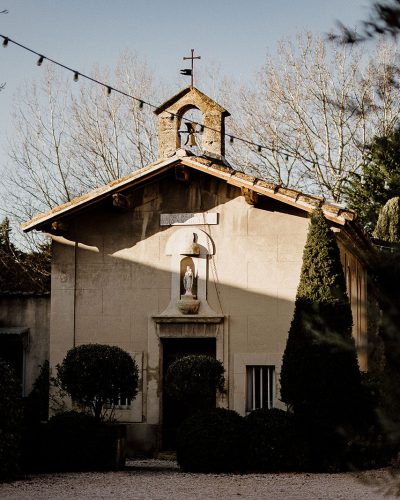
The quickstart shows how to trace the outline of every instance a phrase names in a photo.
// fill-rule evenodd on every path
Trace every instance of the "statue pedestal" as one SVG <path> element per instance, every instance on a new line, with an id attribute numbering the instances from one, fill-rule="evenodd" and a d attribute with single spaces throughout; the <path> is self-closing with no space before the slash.
<path id="1" fill-rule="evenodd" d="M 195 297 L 191 294 L 186 294 L 181 296 L 180 300 L 177 301 L 177 306 L 179 310 L 182 314 L 197 314 L 199 309 L 200 304 L 200 300 L 193 298 Z"/>

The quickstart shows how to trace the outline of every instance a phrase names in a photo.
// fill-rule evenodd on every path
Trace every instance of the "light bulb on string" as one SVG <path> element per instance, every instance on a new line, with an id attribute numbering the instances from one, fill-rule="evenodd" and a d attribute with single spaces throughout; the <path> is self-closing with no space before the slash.
<path id="1" fill-rule="evenodd" d="M 258 145 L 257 150 L 260 154 L 262 150 L 262 149 L 260 145 Z"/>
<path id="2" fill-rule="evenodd" d="M 230 136 L 229 142 L 232 144 L 234 141 L 234 136 Z"/>
<path id="3" fill-rule="evenodd" d="M 74 72 L 74 76 L 73 79 L 76 83 L 77 82 L 79 78 L 79 74 L 78 72 Z"/>
<path id="4" fill-rule="evenodd" d="M 107 86 L 107 95 L 109 96 L 111 94 L 112 88 L 109 86 Z"/>
<path id="5" fill-rule="evenodd" d="M 144 103 L 141 99 L 139 102 L 139 108 L 142 109 L 143 109 L 144 105 Z"/>
<path id="6" fill-rule="evenodd" d="M 44 60 L 44 56 L 42 55 L 40 55 L 37 61 L 37 66 L 41 66 Z"/>
<path id="7" fill-rule="evenodd" d="M 8 45 L 9 40 L 6 36 L 3 41 L 2 45 L 5 49 Z"/>

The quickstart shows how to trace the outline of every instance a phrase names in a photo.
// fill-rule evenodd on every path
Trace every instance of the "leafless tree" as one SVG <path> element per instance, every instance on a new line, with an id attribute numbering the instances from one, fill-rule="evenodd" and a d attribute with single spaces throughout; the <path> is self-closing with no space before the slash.
<path id="1" fill-rule="evenodd" d="M 400 115 L 400 89 L 392 83 L 396 48 L 383 44 L 367 58 L 361 46 L 353 47 L 333 45 L 309 34 L 299 35 L 296 43 L 284 40 L 279 46 L 277 56 L 270 57 L 254 83 L 241 88 L 225 78 L 208 76 L 213 96 L 232 112 L 228 128 L 231 133 L 263 146 L 261 150 L 238 141 L 228 147 L 228 157 L 232 164 L 282 185 L 289 186 L 324 195 L 339 202 L 341 198 L 343 185 L 350 174 L 358 169 L 366 146 L 374 135 L 382 135 L 394 127 Z M 7 179 L 9 198 L 8 205 L 17 219 L 25 219 L 42 210 L 51 208 L 95 187 L 116 179 L 152 161 L 156 153 L 156 130 L 152 109 L 141 108 L 136 101 L 83 80 L 76 84 L 49 66 L 41 82 L 30 85 L 16 98 L 16 132 L 10 148 L 12 160 Z M 143 62 L 136 55 L 124 54 L 113 73 L 98 69 L 92 73 L 96 78 L 143 100 L 159 104 L 171 92 L 161 91 L 159 84 Z"/>
<path id="2" fill-rule="evenodd" d="M 389 64 L 394 62 L 397 54 L 394 46 L 381 45 L 368 58 L 363 54 L 362 47 L 353 47 L 333 45 L 308 33 L 297 36 L 297 44 L 287 39 L 279 44 L 277 57 L 269 57 L 255 84 L 241 88 L 234 104 L 238 118 L 233 124 L 235 134 L 264 147 L 259 152 L 256 146 L 244 146 L 239 141 L 235 142 L 231 156 L 233 162 L 276 183 L 324 195 L 340 203 L 344 184 L 350 173 L 358 171 L 365 148 L 373 136 L 392 129 L 398 121 L 400 113 L 400 91 L 393 81 Z"/>
<path id="3" fill-rule="evenodd" d="M 140 107 L 140 102 L 117 93 L 109 94 L 90 83 L 81 86 L 79 94 L 73 97 L 71 109 L 74 126 L 71 132 L 74 145 L 73 155 L 76 159 L 75 165 L 81 164 L 74 174 L 74 178 L 79 179 L 84 191 L 118 178 L 135 169 L 143 167 L 155 159 L 156 153 L 156 130 L 151 107 L 144 110 Z M 127 52 L 120 60 L 115 73 L 114 86 L 128 94 L 153 103 L 160 100 L 154 77 L 145 64 Z M 97 69 L 94 76 L 101 81 L 109 81 L 110 77 L 108 73 Z"/>
<path id="4" fill-rule="evenodd" d="M 156 151 L 155 122 L 151 110 L 141 109 L 137 102 L 115 92 L 107 93 L 105 88 L 82 79 L 77 85 L 68 78 L 69 74 L 61 73 L 50 66 L 45 68 L 42 80 L 28 85 L 16 96 L 15 133 L 10 145 L 10 162 L 6 182 L 8 189 L 8 205 L 13 216 L 20 220 L 25 220 L 36 213 L 53 207 L 98 186 L 116 179 L 154 160 Z M 106 71 L 95 70 L 93 74 L 97 79 L 149 102 L 159 102 L 158 91 L 159 87 L 146 65 L 137 56 L 126 53 L 119 62 L 113 75 Z"/>

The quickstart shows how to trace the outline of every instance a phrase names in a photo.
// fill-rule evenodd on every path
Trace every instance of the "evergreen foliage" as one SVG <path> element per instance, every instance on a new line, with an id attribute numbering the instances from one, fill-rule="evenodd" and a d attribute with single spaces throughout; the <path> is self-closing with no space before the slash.
<path id="1" fill-rule="evenodd" d="M 73 401 L 80 404 L 93 413 L 94 417 L 98 420 L 105 417 L 104 408 L 106 404 L 111 410 L 109 415 L 120 398 L 131 400 L 136 396 L 138 389 L 138 380 L 139 376 L 137 365 L 130 355 L 119 347 L 99 344 L 86 344 L 70 349 L 61 365 L 57 365 L 57 375 L 62 389 L 70 395 Z"/>
<path id="2" fill-rule="evenodd" d="M 184 401 L 190 406 L 195 409 L 206 408 L 215 401 L 216 391 L 224 392 L 224 369 L 222 363 L 218 360 L 210 356 L 204 355 L 189 355 L 178 359 L 169 366 L 166 376 L 166 390 L 171 397 L 177 401 Z"/>
<path id="3" fill-rule="evenodd" d="M 124 465 L 125 456 L 123 442 L 126 437 L 126 426 L 119 424 L 113 424 L 96 420 L 94 416 L 76 411 L 67 411 L 54 416 L 47 422 L 42 422 L 34 427 L 29 434 L 29 441 L 26 442 L 24 472 L 82 471 L 89 470 L 103 470 L 114 469 Z"/>
<path id="4" fill-rule="evenodd" d="M 272 409 L 262 409 L 254 410 L 245 417 L 245 443 L 246 469 L 254 471 L 274 472 L 291 471 L 299 471 L 307 469 L 308 461 L 308 447 L 299 430 L 296 425 L 296 420 L 294 414 L 274 408 Z"/>
<path id="5" fill-rule="evenodd" d="M 390 134 L 386 136 L 375 137 L 373 141 L 367 149 L 361 175 L 353 175 L 345 192 L 345 198 L 349 208 L 355 210 L 364 226 L 371 232 L 375 226 L 382 207 L 389 199 L 400 196 L 400 126 Z"/>
<path id="6" fill-rule="evenodd" d="M 308 430 L 313 456 L 314 463 L 321 468 L 341 466 L 334 461 L 340 457 L 345 440 L 344 435 L 350 432 L 353 426 L 357 424 L 359 413 L 358 403 L 361 391 L 360 376 L 352 333 L 352 318 L 339 251 L 335 238 L 321 210 L 316 210 L 312 216 L 307 241 L 304 249 L 302 270 L 295 303 L 295 309 L 284 354 L 281 375 L 281 397 Z"/>
<path id="7" fill-rule="evenodd" d="M 40 459 L 40 463 L 30 464 L 31 470 L 56 471 L 111 470 L 123 464 L 118 464 L 118 437 L 125 434 L 126 430 L 124 426 L 98 421 L 93 416 L 73 411 L 57 414 L 50 419 L 48 423 L 41 425 L 39 433 L 42 448 L 41 453 L 37 453 Z"/>
<path id="8" fill-rule="evenodd" d="M 10 239 L 11 230 L 9 221 L 6 217 L 0 224 L 0 293 L 8 293 L 29 292 L 42 293 L 50 290 L 51 247 L 48 243 L 39 246 L 38 251 L 27 253 L 17 249 Z"/>
<path id="9" fill-rule="evenodd" d="M 32 425 L 32 423 L 37 423 L 48 419 L 49 401 L 50 377 L 49 362 L 46 360 L 40 367 L 40 372 L 33 385 L 32 391 L 30 393 L 25 399 L 25 419 L 28 425 Z"/>
<path id="10" fill-rule="evenodd" d="M 22 440 L 22 464 L 24 471 L 35 470 L 33 469 L 40 464 L 42 456 L 40 450 L 44 453 L 44 443 L 42 437 L 42 430 L 43 422 L 48 421 L 49 407 L 49 400 L 50 378 L 49 362 L 46 360 L 40 368 L 40 372 L 33 385 L 32 392 L 23 400 L 24 406 L 24 420 Z"/>
<path id="11" fill-rule="evenodd" d="M 383 389 L 382 406 L 386 423 L 388 438 L 398 445 L 398 430 L 400 426 L 400 388 L 398 382 L 400 375 L 399 361 L 400 357 L 400 334 L 399 330 L 400 320 L 400 302 L 398 290 L 398 284 L 400 277 L 400 200 L 398 196 L 390 199 L 382 208 L 374 231 L 373 236 L 383 242 L 387 242 L 389 245 L 381 247 L 377 269 L 377 282 L 379 291 L 378 298 L 380 308 L 382 312 L 380 324 L 380 336 L 383 341 L 385 364 L 383 372 Z"/>
<path id="12" fill-rule="evenodd" d="M 22 416 L 22 408 L 21 387 L 17 380 L 13 371 L 8 364 L 0 359 L 0 482 L 15 479 L 20 472 L 21 448 Z"/>
<path id="13" fill-rule="evenodd" d="M 381 208 L 376 226 L 374 230 L 373 236 L 380 240 L 392 243 L 400 243 L 400 199 L 398 196 L 387 201 L 385 205 Z"/>
<path id="14" fill-rule="evenodd" d="M 242 417 L 232 410 L 219 408 L 196 413 L 183 422 L 178 432 L 177 447 L 177 461 L 182 470 L 190 472 L 227 472 L 238 471 L 242 468 L 244 447 L 243 439 L 244 433 L 244 422 Z"/>

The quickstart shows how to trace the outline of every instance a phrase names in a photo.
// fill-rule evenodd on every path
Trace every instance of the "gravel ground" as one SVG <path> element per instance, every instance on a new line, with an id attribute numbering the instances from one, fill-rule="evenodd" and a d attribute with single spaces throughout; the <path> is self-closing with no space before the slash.
<path id="1" fill-rule="evenodd" d="M 251 499 L 341 499 L 350 500 L 392 498 L 384 495 L 386 489 L 394 480 L 387 470 L 368 471 L 361 474 L 361 479 L 352 474 L 309 474 L 304 473 L 286 474 L 197 474 L 181 473 L 174 462 L 155 460 L 130 461 L 124 471 L 100 473 L 96 472 L 86 473 L 39 474 L 32 475 L 23 480 L 0 485 L 0 500 L 17 499 L 41 500 L 54 499 L 178 499 L 232 499 L 236 498 Z"/>

